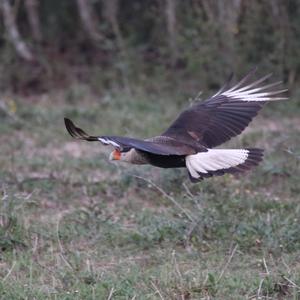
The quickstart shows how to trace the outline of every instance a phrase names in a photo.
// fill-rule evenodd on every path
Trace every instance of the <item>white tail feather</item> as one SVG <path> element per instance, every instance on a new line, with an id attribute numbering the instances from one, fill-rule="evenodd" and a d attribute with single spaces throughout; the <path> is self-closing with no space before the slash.
<path id="1" fill-rule="evenodd" d="M 245 149 L 210 149 L 206 152 L 202 152 L 192 155 L 186 156 L 186 165 L 190 173 L 193 178 L 198 178 L 202 176 L 198 173 L 206 174 L 211 171 L 215 171 L 227 169 L 237 166 L 244 163 L 248 159 L 249 150 Z"/>

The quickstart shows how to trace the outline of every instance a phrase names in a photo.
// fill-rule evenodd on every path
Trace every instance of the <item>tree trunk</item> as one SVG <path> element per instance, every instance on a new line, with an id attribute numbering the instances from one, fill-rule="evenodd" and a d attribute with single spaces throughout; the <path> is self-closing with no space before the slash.
<path id="1" fill-rule="evenodd" d="M 223 33 L 219 37 L 223 50 L 222 49 L 223 55 L 223 59 L 225 63 L 228 67 L 232 68 L 232 71 L 235 71 L 233 67 L 237 65 L 236 56 L 236 35 L 239 30 L 238 26 L 238 22 L 241 11 L 241 0 L 229 0 L 225 1 L 221 0 L 217 0 L 215 8 L 215 21 L 221 29 L 220 33 Z"/>
<path id="2" fill-rule="evenodd" d="M 25 60 L 29 61 L 33 61 L 33 56 L 31 52 L 25 43 L 22 39 L 18 30 L 17 25 L 15 21 L 15 15 L 13 14 L 13 10 L 9 2 L 9 0 L 1 0 L 2 4 L 1 7 L 3 15 L 5 29 L 6 29 L 8 36 L 8 37 L 15 48 L 20 57 L 21 57 Z"/>
<path id="3" fill-rule="evenodd" d="M 105 0 L 103 1 L 104 9 L 104 16 L 110 24 L 112 28 L 112 30 L 116 38 L 117 46 L 119 49 L 120 53 L 120 57 L 123 63 L 121 68 L 121 72 L 124 86 L 129 94 L 131 93 L 131 90 L 128 78 L 128 67 L 127 65 L 129 61 L 129 57 L 124 39 L 119 25 L 118 18 L 119 0 Z"/>
<path id="4" fill-rule="evenodd" d="M 42 38 L 42 34 L 41 34 L 39 17 L 38 8 L 38 4 L 39 4 L 37 0 L 25 0 L 25 5 L 28 16 L 29 23 L 30 25 L 34 40 L 38 42 L 41 42 Z"/>
<path id="5" fill-rule="evenodd" d="M 80 17 L 83 25 L 87 33 L 91 39 L 95 44 L 98 44 L 102 39 L 102 37 L 100 33 L 97 28 L 97 23 L 95 14 L 93 14 L 93 10 L 92 9 L 90 0 L 77 0 L 77 4 L 79 12 Z"/>
<path id="6" fill-rule="evenodd" d="M 169 45 L 171 53 L 171 60 L 173 66 L 176 62 L 178 57 L 177 37 L 176 22 L 176 0 L 166 0 L 165 12 L 166 16 L 167 28 L 168 33 Z"/>
<path id="7" fill-rule="evenodd" d="M 113 32 L 116 37 L 118 45 L 119 48 L 122 53 L 122 54 L 126 56 L 126 48 L 125 44 L 120 28 L 117 16 L 118 11 L 119 7 L 119 1 L 117 0 L 111 0 L 109 1 L 104 1 L 104 9 L 105 17 L 111 25 L 112 27 Z"/>

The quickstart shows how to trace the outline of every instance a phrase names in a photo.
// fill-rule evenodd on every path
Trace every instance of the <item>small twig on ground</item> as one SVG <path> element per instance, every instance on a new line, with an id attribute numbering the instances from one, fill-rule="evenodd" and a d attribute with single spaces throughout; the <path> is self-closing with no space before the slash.
<path id="1" fill-rule="evenodd" d="M 186 184 L 187 183 L 183 183 L 183 187 L 184 187 L 186 191 L 188 196 L 192 199 L 194 198 L 194 196 Z"/>
<path id="2" fill-rule="evenodd" d="M 161 293 L 157 287 L 154 283 L 154 282 L 151 281 L 151 283 L 154 288 L 156 293 L 158 293 L 159 297 L 160 295 L 161 300 L 165 300 L 164 299 Z"/>
<path id="3" fill-rule="evenodd" d="M 285 276 L 283 276 L 284 279 L 290 283 L 293 287 L 298 289 L 299 292 L 300 290 L 300 286 L 298 285 L 290 279 Z"/>
<path id="4" fill-rule="evenodd" d="M 15 261 L 13 261 L 13 263 L 10 269 L 6 275 L 2 280 L 2 283 L 5 282 L 8 277 L 9 277 L 13 270 L 17 262 Z"/>
<path id="5" fill-rule="evenodd" d="M 37 234 L 34 234 L 33 236 L 33 240 L 32 253 L 35 254 L 36 250 L 37 252 L 39 238 Z"/>
<path id="6" fill-rule="evenodd" d="M 237 243 L 231 253 L 229 258 L 222 270 L 217 280 L 217 283 L 219 283 L 224 274 L 232 259 L 238 247 L 238 245 Z"/>
<path id="7" fill-rule="evenodd" d="M 265 257 L 263 257 L 263 261 L 264 267 L 266 271 L 266 274 L 269 275 L 270 274 L 266 263 Z"/>
<path id="8" fill-rule="evenodd" d="M 262 286 L 263 283 L 265 278 L 261 279 L 261 280 L 259 284 L 259 287 L 257 293 L 257 299 L 261 299 L 260 295 Z"/>
<path id="9" fill-rule="evenodd" d="M 168 199 L 184 213 L 188 218 L 191 221 L 195 223 L 196 222 L 192 216 L 177 202 L 174 198 L 169 195 L 160 187 L 150 180 L 147 179 L 140 176 L 134 175 L 132 176 L 135 177 L 139 179 L 143 180 L 149 184 L 157 189 L 164 197 Z"/>
<path id="10" fill-rule="evenodd" d="M 191 235 L 192 235 L 194 231 L 201 222 L 201 219 L 196 222 L 192 223 L 191 224 L 191 225 L 188 230 L 185 237 L 184 244 L 185 242 L 185 247 L 188 247 L 189 246 L 189 242 L 191 239 Z"/>
<path id="11" fill-rule="evenodd" d="M 283 258 L 281 258 L 282 262 L 286 268 L 289 275 L 291 273 L 291 269 L 290 268 L 287 264 Z"/>
<path id="12" fill-rule="evenodd" d="M 107 300 L 111 300 L 114 292 L 115 292 L 114 288 L 112 287 L 111 289 L 108 297 Z"/>
<path id="13" fill-rule="evenodd" d="M 176 253 L 174 249 L 172 252 L 172 259 L 176 272 L 178 275 L 181 280 L 182 278 L 182 277 L 177 261 L 176 257 Z"/>
<path id="14" fill-rule="evenodd" d="M 72 266 L 71 265 L 65 257 L 64 254 L 64 250 L 62 244 L 60 240 L 59 233 L 59 228 L 60 220 L 63 216 L 64 215 L 60 215 L 58 218 L 57 223 L 56 233 L 58 245 L 59 245 L 60 253 L 61 258 L 62 258 L 65 263 L 69 268 L 70 270 L 74 271 Z"/>

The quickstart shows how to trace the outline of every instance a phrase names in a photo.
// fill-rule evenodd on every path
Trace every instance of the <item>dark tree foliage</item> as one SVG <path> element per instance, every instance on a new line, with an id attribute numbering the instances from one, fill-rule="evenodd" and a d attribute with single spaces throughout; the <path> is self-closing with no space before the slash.
<path id="1" fill-rule="evenodd" d="M 242 73 L 257 65 L 265 72 L 273 71 L 293 88 L 299 82 L 300 62 L 300 2 L 296 0 L 227 0 L 189 0 L 185 1 L 173 0 L 116 0 L 112 1 L 98 0 L 47 0 L 43 1 L 33 0 L 2 0 L 10 6 L 9 15 L 15 24 L 18 35 L 14 36 L 12 26 L 5 21 L 5 11 L 2 5 L 0 36 L 0 68 L 1 76 L 0 87 L 12 89 L 16 92 L 40 92 L 55 87 L 63 87 L 76 80 L 91 83 L 97 78 L 99 88 L 109 88 L 117 86 L 130 89 L 131 84 L 144 84 L 164 80 L 172 84 L 179 81 L 186 81 L 204 88 L 216 88 L 230 72 Z M 24 56 L 24 49 L 29 52 Z"/>

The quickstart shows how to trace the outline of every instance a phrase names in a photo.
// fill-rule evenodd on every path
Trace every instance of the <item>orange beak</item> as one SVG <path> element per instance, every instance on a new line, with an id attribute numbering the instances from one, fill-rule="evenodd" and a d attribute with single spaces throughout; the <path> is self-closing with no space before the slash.
<path id="1" fill-rule="evenodd" d="M 115 150 L 110 154 L 109 159 L 112 160 L 120 160 L 121 158 L 121 152 L 119 150 Z"/>

